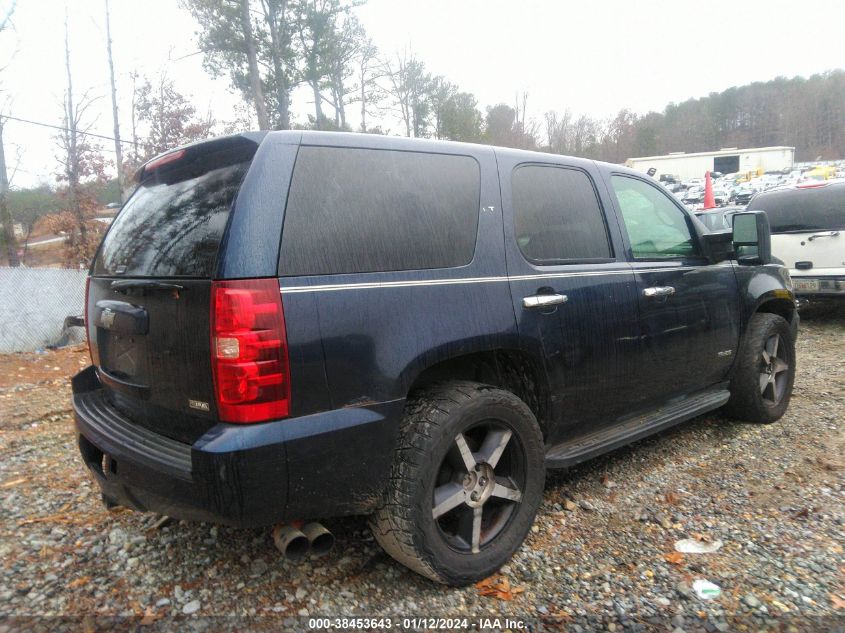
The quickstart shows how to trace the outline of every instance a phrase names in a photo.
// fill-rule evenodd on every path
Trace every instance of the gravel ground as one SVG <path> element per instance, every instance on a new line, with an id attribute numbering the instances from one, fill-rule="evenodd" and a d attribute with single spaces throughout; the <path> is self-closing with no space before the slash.
<path id="1" fill-rule="evenodd" d="M 103 630 L 115 624 L 175 628 L 173 616 L 207 628 L 307 628 L 307 616 L 510 616 L 530 619 L 542 630 L 609 631 L 841 630 L 845 625 L 845 486 L 843 482 L 845 443 L 845 309 L 804 314 L 798 348 L 799 371 L 790 408 L 781 422 L 770 426 L 739 424 L 711 414 L 568 471 L 548 474 L 544 502 L 528 540 L 495 582 L 510 586 L 496 596 L 476 587 L 453 589 L 432 584 L 401 567 L 380 551 L 361 518 L 325 521 L 339 539 L 333 553 L 295 565 L 282 560 L 267 532 L 176 522 L 156 528 L 157 516 L 104 509 L 78 458 L 72 430 L 67 376 L 88 361 L 84 348 L 0 358 L 0 631 L 58 625 L 44 616 L 64 616 L 75 630 Z M 724 543 L 717 552 L 706 554 L 674 554 L 674 542 L 686 538 Z M 720 597 L 699 599 L 693 588 L 695 580 L 708 580 L 722 588 Z M 238 616 L 237 620 L 195 616 Z"/>

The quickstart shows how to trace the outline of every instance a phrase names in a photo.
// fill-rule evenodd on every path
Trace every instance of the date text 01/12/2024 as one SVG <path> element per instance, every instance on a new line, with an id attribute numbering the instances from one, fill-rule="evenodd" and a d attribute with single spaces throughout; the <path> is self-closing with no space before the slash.
<path id="1" fill-rule="evenodd" d="M 310 618 L 307 623 L 310 630 L 370 630 L 381 629 L 388 630 L 392 629 L 403 630 L 445 630 L 449 631 L 462 630 L 482 631 L 499 630 L 527 630 L 528 622 L 523 619 L 506 617 L 502 618 L 496 617 L 471 618 L 465 617 L 450 618 L 446 617 L 370 617 L 355 617 L 351 618 L 341 617 L 339 618 Z"/>

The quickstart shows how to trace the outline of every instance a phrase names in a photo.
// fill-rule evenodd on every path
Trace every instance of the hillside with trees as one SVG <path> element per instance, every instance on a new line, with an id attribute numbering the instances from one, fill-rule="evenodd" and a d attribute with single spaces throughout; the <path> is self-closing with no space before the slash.
<path id="1" fill-rule="evenodd" d="M 354 11 L 366 0 L 179 0 L 197 23 L 195 39 L 209 75 L 226 78 L 242 101 L 229 120 L 216 121 L 211 112 L 201 112 L 168 76 L 166 69 L 150 77 L 132 69 L 124 87 L 130 128 L 121 133 L 107 0 L 104 13 L 106 54 L 114 129 L 114 159 L 106 158 L 102 135 L 90 133 L 97 118 L 93 105 L 103 95 L 74 85 L 73 53 L 66 34 L 64 56 L 67 82 L 60 116 L 54 121 L 57 159 L 54 184 L 25 190 L 9 187 L 3 155 L 0 151 L 0 242 L 9 265 L 17 265 L 16 252 L 25 258 L 30 238 L 46 232 L 65 236 L 63 260 L 67 266 L 84 266 L 94 252 L 104 225 L 93 220 L 105 202 L 121 203 L 131 188 L 130 177 L 141 163 L 166 149 L 212 136 L 254 129 L 312 129 L 391 134 L 489 144 L 586 157 L 620 163 L 633 156 L 713 150 L 724 147 L 794 145 L 798 162 L 845 158 L 845 69 L 804 77 L 779 77 L 668 105 L 660 112 L 637 113 L 625 108 L 609 119 L 571 111 L 564 102 L 538 116 L 528 94 L 513 86 L 501 86 L 502 103 L 480 104 L 474 94 L 431 69 L 412 51 L 380 52 Z M 15 114 L 6 107 L 0 113 L 0 150 L 4 119 Z"/>

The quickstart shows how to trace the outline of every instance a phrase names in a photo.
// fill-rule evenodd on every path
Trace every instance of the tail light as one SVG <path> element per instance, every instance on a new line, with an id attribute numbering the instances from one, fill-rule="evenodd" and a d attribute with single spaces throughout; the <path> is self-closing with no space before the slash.
<path id="1" fill-rule="evenodd" d="M 212 283 L 211 311 L 211 351 L 216 400 L 220 419 L 227 422 L 250 423 L 286 417 L 290 409 L 290 378 L 285 325 L 279 285 L 277 279 L 254 279 L 256 280 L 216 281 Z"/>

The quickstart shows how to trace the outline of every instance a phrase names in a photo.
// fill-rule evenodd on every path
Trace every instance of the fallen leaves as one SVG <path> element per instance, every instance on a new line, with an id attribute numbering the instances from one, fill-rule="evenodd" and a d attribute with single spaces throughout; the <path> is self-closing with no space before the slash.
<path id="1" fill-rule="evenodd" d="M 515 596 L 524 591 L 522 587 L 512 587 L 509 580 L 504 576 L 492 576 L 479 582 L 475 585 L 479 592 L 479 595 L 486 597 L 494 597 L 500 600 L 507 601 L 513 600 Z"/>
<path id="2" fill-rule="evenodd" d="M 142 618 L 139 622 L 139 626 L 149 626 L 153 624 L 158 620 L 164 617 L 164 613 L 158 613 L 150 607 L 147 607 Z"/>
<path id="3" fill-rule="evenodd" d="M 674 551 L 663 555 L 664 559 L 669 563 L 675 565 L 680 565 L 684 559 L 684 555 L 680 552 Z"/>
<path id="4" fill-rule="evenodd" d="M 73 589 L 87 585 L 90 581 L 91 577 L 86 575 L 75 579 L 68 583 L 69 588 Z"/>
<path id="5" fill-rule="evenodd" d="M 831 608 L 834 610 L 841 610 L 845 609 L 845 600 L 839 595 L 831 593 L 829 595 L 831 602 Z"/>
<path id="6" fill-rule="evenodd" d="M 42 523 L 46 522 L 53 523 L 62 523 L 66 524 L 73 523 L 73 519 L 67 516 L 66 512 L 70 509 L 72 502 L 67 502 L 55 514 L 27 519 L 19 522 L 18 525 L 22 526 L 35 523 Z"/>

